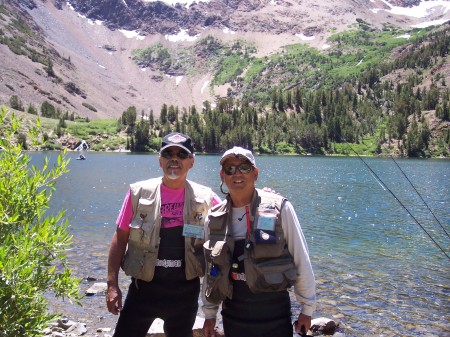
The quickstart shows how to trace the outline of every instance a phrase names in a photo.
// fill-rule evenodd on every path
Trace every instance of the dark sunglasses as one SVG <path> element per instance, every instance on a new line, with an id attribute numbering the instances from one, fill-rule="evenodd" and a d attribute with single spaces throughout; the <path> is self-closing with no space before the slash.
<path id="1" fill-rule="evenodd" d="M 166 159 L 170 159 L 176 157 L 182 160 L 189 158 L 191 156 L 188 152 L 184 151 L 173 152 L 169 151 L 162 151 L 160 154 L 160 156 Z"/>
<path id="2" fill-rule="evenodd" d="M 232 165 L 223 167 L 223 172 L 227 175 L 231 175 L 235 174 L 238 169 L 240 173 L 245 174 L 250 173 L 253 168 L 254 167 L 250 164 L 246 163 L 243 163 L 238 166 L 234 166 Z"/>

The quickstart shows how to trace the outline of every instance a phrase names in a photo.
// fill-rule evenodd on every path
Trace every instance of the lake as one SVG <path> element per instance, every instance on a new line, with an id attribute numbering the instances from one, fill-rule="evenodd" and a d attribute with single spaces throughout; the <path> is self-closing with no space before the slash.
<path id="1" fill-rule="evenodd" d="M 269 186 L 288 198 L 295 207 L 308 243 L 317 283 L 318 308 L 313 318 L 325 316 L 333 319 L 344 327 L 346 336 L 450 336 L 450 261 L 437 245 L 450 255 L 450 160 L 396 159 L 398 164 L 433 212 L 441 225 L 435 219 L 393 160 L 386 158 L 363 158 L 366 162 L 418 221 L 420 226 L 414 220 L 389 192 L 381 186 L 360 159 L 353 157 L 256 156 L 256 161 L 260 171 L 257 187 Z M 75 275 L 81 278 L 93 277 L 101 281 L 105 280 L 108 248 L 115 228 L 115 222 L 129 183 L 162 175 L 156 155 L 120 153 L 88 153 L 86 161 L 75 160 L 77 154 L 71 152 L 70 172 L 59 179 L 51 203 L 51 211 L 66 209 L 74 244 L 68 256 Z M 113 328 L 116 318 L 107 312 L 103 295 L 83 298 L 83 309 L 70 304 L 52 300 L 52 307 L 63 313 L 76 313 L 99 326 Z M 219 188 L 219 156 L 197 155 L 194 168 L 189 172 L 189 179 L 210 186 L 222 197 Z M 56 153 L 31 153 L 33 163 L 39 165 L 45 156 L 55 159 Z M 121 273 L 122 290 L 126 292 L 128 279 Z M 87 289 L 93 282 L 82 283 L 82 289 Z M 298 314 L 298 306 L 294 306 L 294 314 Z"/>

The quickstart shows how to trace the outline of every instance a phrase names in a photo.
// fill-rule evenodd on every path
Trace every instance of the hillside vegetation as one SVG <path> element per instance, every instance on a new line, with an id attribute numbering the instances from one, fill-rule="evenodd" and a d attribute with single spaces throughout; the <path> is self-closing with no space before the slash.
<path id="1" fill-rule="evenodd" d="M 74 148 L 82 139 L 87 141 L 93 150 L 116 150 L 149 151 L 158 149 L 161 135 L 173 130 L 185 132 L 193 136 L 197 152 L 220 152 L 233 145 L 240 144 L 261 153 L 324 154 L 348 154 L 355 149 L 360 154 L 434 157 L 449 156 L 449 57 L 450 29 L 448 24 L 437 28 L 404 31 L 386 24 L 382 30 L 377 30 L 361 19 L 346 32 L 333 35 L 327 40 L 328 48 L 322 51 L 300 44 L 285 46 L 281 52 L 257 58 L 257 47 L 240 39 L 226 42 L 209 35 L 189 47 L 169 48 L 159 43 L 135 50 L 130 55 L 138 67 L 149 68 L 163 77 L 167 75 L 188 77 L 200 73 L 213 73 L 210 91 L 221 85 L 228 88 L 226 97 L 216 96 L 215 101 L 205 101 L 202 106 L 179 107 L 170 102 L 164 103 L 159 111 L 138 111 L 135 106 L 128 107 L 118 120 L 91 121 L 87 118 L 80 118 L 75 111 L 62 110 L 51 95 L 40 106 L 23 101 L 18 90 L 9 98 L 9 105 L 12 110 L 21 111 L 26 119 L 39 116 L 46 130 L 40 149 Z M 87 96 L 73 82 L 64 83 L 53 71 L 53 63 L 71 67 L 70 61 L 39 42 L 39 31 L 26 21 L 8 16 L 8 9 L 2 4 L 0 14 L 9 21 L 7 30 L 0 31 L 0 41 L 18 55 L 24 55 L 34 62 L 42 63 L 47 77 L 73 95 Z M 84 101 L 83 108 L 96 113 L 95 102 L 89 103 Z M 29 147 L 23 132 L 17 140 Z"/>

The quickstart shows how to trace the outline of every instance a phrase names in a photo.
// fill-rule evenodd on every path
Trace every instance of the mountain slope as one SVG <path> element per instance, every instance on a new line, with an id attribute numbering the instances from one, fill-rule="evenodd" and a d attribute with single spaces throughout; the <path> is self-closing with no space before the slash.
<path id="1" fill-rule="evenodd" d="M 172 6 L 162 2 L 144 2 L 136 0 L 100 1 L 84 1 L 72 0 L 69 5 L 60 1 L 53 2 L 28 0 L 0 3 L 2 36 L 20 36 L 26 41 L 23 45 L 32 46 L 39 40 L 38 50 L 45 62 L 32 62 L 32 57 L 15 53 L 4 43 L 0 45 L 0 55 L 2 62 L 0 69 L 0 103 L 7 103 L 12 95 L 17 95 L 25 105 L 31 103 L 38 107 L 45 99 L 63 111 L 74 112 L 78 115 L 91 118 L 117 118 L 128 106 L 135 105 L 138 111 L 148 112 L 153 109 L 157 116 L 163 103 L 173 104 L 185 108 L 192 105 L 201 106 L 205 99 L 214 102 L 216 96 L 226 96 L 231 84 L 211 86 L 216 69 L 208 67 L 180 74 L 171 72 L 165 73 L 157 68 L 139 67 L 132 58 L 133 50 L 142 49 L 159 44 L 181 59 L 185 51 L 209 35 L 227 43 L 241 39 L 255 48 L 254 56 L 263 57 L 280 51 L 282 46 L 298 43 L 303 43 L 325 52 L 328 45 L 327 39 L 331 34 L 356 27 L 358 22 L 364 22 L 377 30 L 387 24 L 403 28 L 428 21 L 450 19 L 450 14 L 444 1 L 390 1 L 337 0 L 319 1 L 306 0 L 264 1 L 260 0 L 226 1 L 219 0 Z M 428 15 L 420 14 L 405 17 L 400 10 L 420 3 L 433 8 Z M 32 37 L 11 24 L 17 17 L 33 32 Z M 205 54 L 198 54 L 196 63 L 201 64 L 209 61 Z"/>

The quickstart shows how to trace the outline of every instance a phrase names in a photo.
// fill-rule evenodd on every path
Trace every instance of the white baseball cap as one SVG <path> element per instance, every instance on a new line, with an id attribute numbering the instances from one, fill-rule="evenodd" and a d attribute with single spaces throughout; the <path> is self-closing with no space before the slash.
<path id="1" fill-rule="evenodd" d="M 226 160 L 227 159 L 231 157 L 236 157 L 242 160 L 248 160 L 252 165 L 256 167 L 256 164 L 255 159 L 251 151 L 247 149 L 241 148 L 243 147 L 234 146 L 233 148 L 226 151 L 222 156 L 220 161 L 220 165 L 224 165 L 223 164 Z"/>

